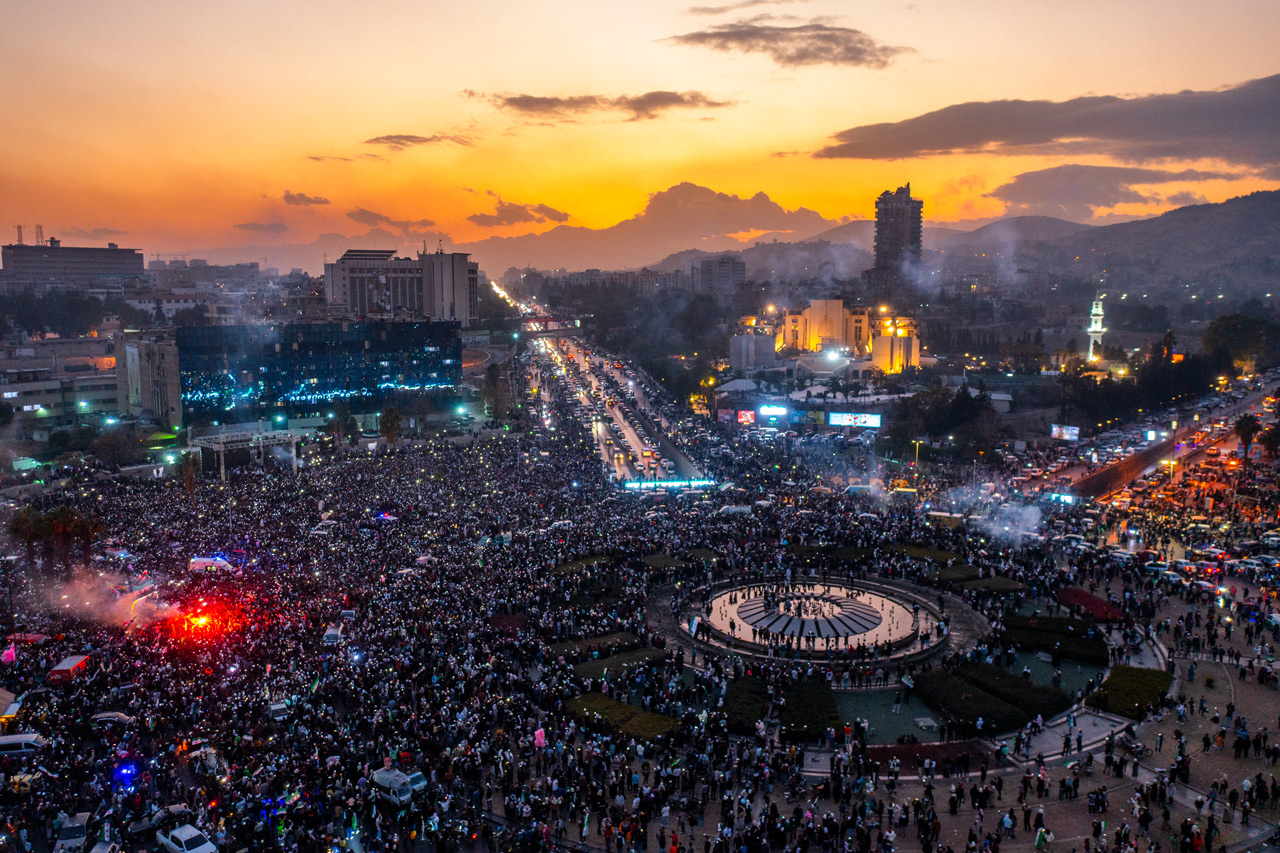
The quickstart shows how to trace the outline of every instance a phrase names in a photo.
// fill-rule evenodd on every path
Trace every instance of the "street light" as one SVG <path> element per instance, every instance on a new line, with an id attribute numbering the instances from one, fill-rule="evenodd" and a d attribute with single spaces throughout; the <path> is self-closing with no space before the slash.
<path id="1" fill-rule="evenodd" d="M 913 466 L 915 479 L 918 484 L 918 473 L 919 447 L 923 442 L 920 440 L 915 440 L 912 442 L 915 446 L 915 459 Z"/>

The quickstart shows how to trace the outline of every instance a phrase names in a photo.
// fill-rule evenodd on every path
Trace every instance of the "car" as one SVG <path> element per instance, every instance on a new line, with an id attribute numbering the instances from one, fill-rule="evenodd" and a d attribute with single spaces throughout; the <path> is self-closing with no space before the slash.
<path id="1" fill-rule="evenodd" d="M 72 851 L 83 851 L 88 843 L 88 825 L 90 818 L 90 812 L 82 812 L 67 818 L 58 829 L 54 845 L 52 849 L 53 853 L 72 853 Z"/>
<path id="2" fill-rule="evenodd" d="M 161 848 L 169 853 L 218 853 L 218 849 L 200 830 L 189 824 L 184 824 L 170 831 L 160 830 L 156 832 L 156 839 Z"/>
<path id="3" fill-rule="evenodd" d="M 121 848 L 115 843 L 104 841 L 99 841 L 90 851 L 90 853 L 122 853 Z"/>
<path id="4" fill-rule="evenodd" d="M 126 841 L 139 840 L 145 833 L 158 830 L 166 830 L 175 826 L 187 823 L 193 818 L 191 809 L 184 803 L 174 805 L 155 807 L 138 819 L 130 823 L 126 828 Z"/>

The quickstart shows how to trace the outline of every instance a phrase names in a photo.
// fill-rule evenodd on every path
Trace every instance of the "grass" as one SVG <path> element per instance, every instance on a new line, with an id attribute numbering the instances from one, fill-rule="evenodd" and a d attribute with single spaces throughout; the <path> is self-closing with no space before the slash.
<path id="1" fill-rule="evenodd" d="M 764 716 L 768 699 L 767 688 L 763 680 L 757 677 L 743 677 L 731 681 L 724 695 L 723 709 L 726 713 L 728 729 L 731 733 L 741 735 L 754 735 L 757 722 Z"/>
<path id="2" fill-rule="evenodd" d="M 1006 638 L 1024 649 L 1052 653 L 1057 650 L 1063 658 L 1105 668 L 1110 662 L 1109 649 L 1093 622 L 1070 618 L 1039 616 L 1035 617 L 1011 616 L 1005 620 Z"/>
<path id="3" fill-rule="evenodd" d="M 1172 675 L 1163 670 L 1117 665 L 1111 669 L 1101 687 L 1086 699 L 1086 704 L 1101 711 L 1111 712 L 1140 722 L 1146 717 L 1148 706 L 1156 706 L 1166 694 L 1172 681 Z"/>
<path id="4" fill-rule="evenodd" d="M 1040 714 L 1047 720 L 1068 709 L 1073 703 L 1072 697 L 1063 691 L 1051 686 L 1036 684 L 1018 674 L 999 666 L 983 663 L 968 663 L 957 668 L 956 674 L 970 684 L 1023 711 L 1030 717 Z"/>
<path id="5" fill-rule="evenodd" d="M 608 561 L 609 557 L 605 555 L 594 555 L 581 558 L 556 566 L 555 571 L 562 573 L 568 573 L 583 568 L 604 563 Z"/>
<path id="6" fill-rule="evenodd" d="M 680 560 L 663 553 L 656 553 L 646 556 L 644 559 L 645 564 L 653 568 L 680 568 L 689 565 L 684 561 Z"/>
<path id="7" fill-rule="evenodd" d="M 889 546 L 889 550 L 904 554 L 915 559 L 925 559 L 942 562 L 957 558 L 958 554 L 954 552 L 920 546 L 900 544 Z"/>
<path id="8" fill-rule="evenodd" d="M 719 555 L 715 552 L 709 549 L 703 548 L 697 548 L 690 551 L 690 555 L 698 560 L 711 561 L 718 559 Z"/>
<path id="9" fill-rule="evenodd" d="M 1026 712 L 972 684 L 954 673 L 939 669 L 919 673 L 916 679 L 916 692 L 926 704 L 946 714 L 961 724 L 961 734 L 974 735 L 976 721 L 981 717 L 984 723 L 982 735 L 1011 731 L 1019 728 L 1026 724 L 1029 718 Z"/>
<path id="10" fill-rule="evenodd" d="M 980 570 L 975 567 L 965 564 L 942 567 L 929 574 L 936 582 L 944 582 L 963 583 L 978 580 L 980 576 Z"/>
<path id="11" fill-rule="evenodd" d="M 661 650 L 649 647 L 623 652 L 587 661 L 575 666 L 573 671 L 578 678 L 600 678 L 606 668 L 615 671 L 633 665 L 650 661 L 662 659 L 666 654 Z"/>
<path id="12" fill-rule="evenodd" d="M 552 657 L 569 654 L 578 649 L 586 655 L 595 650 L 600 650 L 614 646 L 629 648 L 633 647 L 639 643 L 639 638 L 631 632 L 620 632 L 606 635 L 562 642 L 549 646 L 549 650 Z"/>
<path id="13" fill-rule="evenodd" d="M 1024 589 L 1024 585 L 1016 580 L 1001 576 L 995 576 L 964 582 L 963 587 L 968 590 L 976 590 L 1000 593 L 1007 593 L 1018 592 Z"/>
<path id="14" fill-rule="evenodd" d="M 841 726 L 840 714 L 830 687 L 826 681 L 814 682 L 797 682 L 788 687 L 785 696 L 786 701 L 781 714 L 781 737 L 784 741 L 795 742 L 816 741 L 828 728 Z"/>
<path id="15" fill-rule="evenodd" d="M 677 730 L 681 725 L 680 721 L 672 717 L 649 712 L 617 701 L 598 693 L 588 693 L 569 701 L 569 709 L 578 719 L 600 718 L 612 728 L 624 736 L 642 739 L 651 739 L 667 735 Z"/>

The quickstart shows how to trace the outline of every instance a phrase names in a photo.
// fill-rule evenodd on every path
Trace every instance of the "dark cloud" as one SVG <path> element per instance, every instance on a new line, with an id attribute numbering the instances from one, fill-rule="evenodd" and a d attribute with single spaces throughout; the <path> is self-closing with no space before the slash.
<path id="1" fill-rule="evenodd" d="M 287 204 L 299 206 L 324 205 L 330 204 L 329 198 L 310 196 L 304 193 L 296 193 L 286 190 L 281 199 Z"/>
<path id="2" fill-rule="evenodd" d="M 816 157 L 888 160 L 964 152 L 1061 155 L 1104 154 L 1129 162 L 1210 158 L 1261 168 L 1280 163 L 1280 134 L 1275 133 L 1275 116 L 1280 114 L 1280 74 L 1217 91 L 1191 91 L 1124 98 L 1109 96 L 1083 97 L 1063 102 L 1010 100 L 958 104 L 898 122 L 864 125 L 836 133 L 834 143 L 816 152 Z"/>
<path id="3" fill-rule="evenodd" d="M 356 222 L 370 226 L 389 225 L 405 231 L 434 226 L 435 222 L 430 219 L 408 220 L 396 220 L 384 214 L 361 208 L 356 208 L 346 212 L 346 216 Z"/>
<path id="4" fill-rule="evenodd" d="M 437 133 L 429 136 L 423 136 L 407 134 L 395 134 L 385 135 L 365 140 L 365 144 L 384 146 L 393 151 L 401 151 L 411 147 L 444 143 L 452 143 L 463 146 L 469 146 L 473 143 L 471 138 L 463 135 Z"/>
<path id="5" fill-rule="evenodd" d="M 741 0 L 737 2 L 718 6 L 694 6 L 687 10 L 690 14 L 703 15 L 713 15 L 740 11 L 767 5 L 779 5 L 791 2 L 805 2 L 805 0 Z"/>
<path id="6" fill-rule="evenodd" d="M 101 227 L 90 229 L 77 228 L 64 229 L 61 233 L 65 236 L 86 239 L 99 239 L 122 236 L 126 234 L 126 231 Z"/>
<path id="7" fill-rule="evenodd" d="M 789 67 L 824 64 L 876 68 L 885 68 L 900 54 L 911 52 L 911 48 L 883 45 L 862 31 L 830 24 L 817 20 L 794 26 L 779 26 L 766 17 L 759 17 L 716 26 L 666 39 L 677 44 L 704 47 L 724 52 L 758 53 L 766 55 L 779 65 Z"/>
<path id="8" fill-rule="evenodd" d="M 1191 205 L 1208 203 L 1208 199 L 1204 195 L 1189 191 L 1167 195 L 1164 199 L 1165 203 L 1180 207 Z"/>
<path id="9" fill-rule="evenodd" d="M 288 226 L 282 222 L 260 223 L 262 222 L 245 222 L 236 224 L 233 227 L 237 229 L 256 233 L 277 234 L 282 233 L 288 230 Z"/>
<path id="10" fill-rule="evenodd" d="M 630 112 L 630 120 L 652 119 L 667 111 L 675 109 L 712 109 L 730 106 L 735 102 L 718 100 L 698 91 L 675 92 L 671 91 L 653 91 L 637 95 L 608 96 L 600 95 L 581 95 L 558 97 L 521 94 L 486 95 L 468 91 L 470 96 L 485 98 L 500 108 L 512 110 L 533 117 L 562 119 L 573 115 L 594 112 Z"/>
<path id="11" fill-rule="evenodd" d="M 309 155 L 307 159 L 317 162 L 351 162 L 354 160 L 348 157 L 321 155 Z"/>
<path id="12" fill-rule="evenodd" d="M 1006 213 L 1013 214 L 1056 216 L 1076 220 L 1093 219 L 1099 210 L 1127 203 L 1152 204 L 1170 203 L 1187 204 L 1186 198 L 1199 199 L 1194 193 L 1178 193 L 1167 198 L 1156 192 L 1136 188 L 1170 183 L 1197 182 L 1236 177 L 1232 174 L 1194 170 L 1177 171 L 1131 167 L 1118 167 L 1070 164 L 1019 174 L 1013 180 L 986 194 L 1007 203 Z"/>
<path id="13" fill-rule="evenodd" d="M 469 221 L 483 227 L 500 227 L 523 223 L 540 223 L 550 221 L 562 223 L 569 219 L 569 214 L 559 211 L 544 204 L 529 205 L 506 202 L 494 193 L 488 193 L 496 199 L 496 210 L 492 213 L 479 213 L 466 217 Z"/>

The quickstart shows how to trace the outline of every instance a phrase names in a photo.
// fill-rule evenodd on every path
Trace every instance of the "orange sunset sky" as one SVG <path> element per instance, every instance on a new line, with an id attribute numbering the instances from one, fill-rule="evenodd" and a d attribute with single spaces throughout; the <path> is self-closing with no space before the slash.
<path id="1" fill-rule="evenodd" d="M 363 235 L 372 227 L 414 238 L 438 234 L 460 244 L 569 226 L 604 228 L 642 212 L 650 195 L 685 181 L 746 199 L 761 191 L 784 209 L 809 208 L 828 220 L 872 215 L 875 194 L 908 181 L 935 223 L 1033 212 L 1101 222 L 1280 186 L 1279 4 L 1271 0 L 1080 0 L 1074 3 L 986 0 L 727 2 L 468 2 L 281 0 L 206 3 L 52 0 L 6 4 L 0 49 L 5 92 L 0 117 L 0 211 L 9 242 L 16 222 L 82 246 L 113 240 L 149 253 L 308 243 L 323 234 Z"/>

